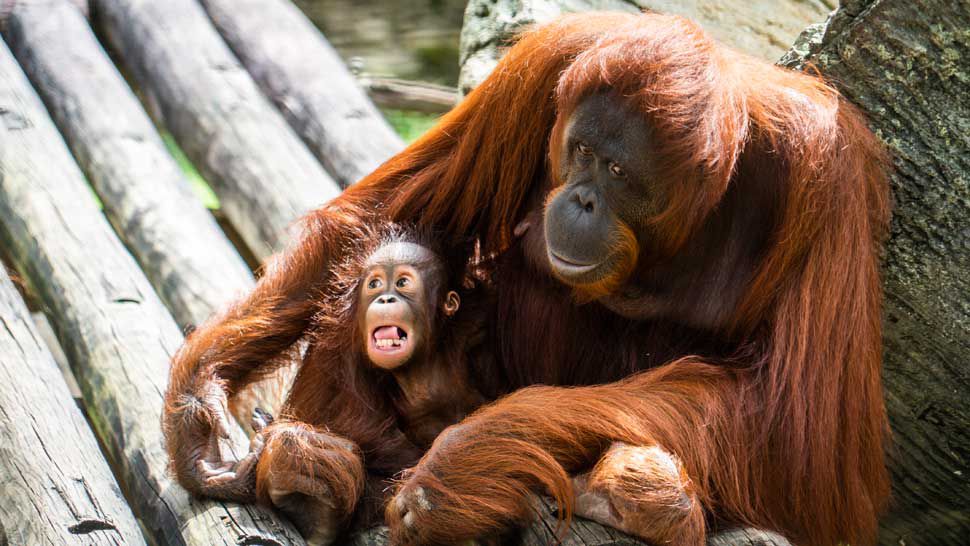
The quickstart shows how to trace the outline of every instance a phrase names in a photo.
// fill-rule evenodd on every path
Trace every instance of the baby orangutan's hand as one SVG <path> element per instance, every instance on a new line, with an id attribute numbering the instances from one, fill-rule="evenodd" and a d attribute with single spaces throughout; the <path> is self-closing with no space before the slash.
<path id="1" fill-rule="evenodd" d="M 254 408 L 251 424 L 255 434 L 251 440 L 249 452 L 238 461 L 230 461 L 215 465 L 204 459 L 200 459 L 197 463 L 196 470 L 201 480 L 204 494 L 216 498 L 250 503 L 255 501 L 255 487 L 257 463 L 265 445 L 264 428 L 273 422 L 273 416 L 259 408 Z"/>

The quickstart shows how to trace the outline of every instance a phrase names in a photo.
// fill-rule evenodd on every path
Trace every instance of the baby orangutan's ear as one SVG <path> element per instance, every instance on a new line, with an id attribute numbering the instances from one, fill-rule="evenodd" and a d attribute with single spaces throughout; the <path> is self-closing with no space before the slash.
<path id="1" fill-rule="evenodd" d="M 449 291 L 446 295 L 444 303 L 443 308 L 445 315 L 450 317 L 456 313 L 460 306 L 460 299 L 458 294 L 454 291 Z"/>

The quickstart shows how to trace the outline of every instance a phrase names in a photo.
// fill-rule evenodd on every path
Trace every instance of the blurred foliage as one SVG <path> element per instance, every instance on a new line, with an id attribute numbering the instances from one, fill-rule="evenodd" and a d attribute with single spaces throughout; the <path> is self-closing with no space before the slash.
<path id="1" fill-rule="evenodd" d="M 453 86 L 457 85 L 459 37 L 467 0 L 294 0 L 294 2 L 320 30 L 345 60 L 359 58 L 363 72 L 372 75 L 427 81 Z"/>
<path id="2" fill-rule="evenodd" d="M 386 109 L 382 111 L 388 121 L 399 135 L 408 143 L 412 142 L 422 135 L 437 122 L 439 116 L 417 112 L 400 110 Z"/>
<path id="3" fill-rule="evenodd" d="M 439 45 L 417 48 L 414 53 L 419 66 L 418 71 L 413 75 L 415 79 L 421 79 L 447 85 L 454 85 L 458 80 L 460 68 L 459 63 L 459 51 L 457 46 L 452 44 L 439 44 Z"/>

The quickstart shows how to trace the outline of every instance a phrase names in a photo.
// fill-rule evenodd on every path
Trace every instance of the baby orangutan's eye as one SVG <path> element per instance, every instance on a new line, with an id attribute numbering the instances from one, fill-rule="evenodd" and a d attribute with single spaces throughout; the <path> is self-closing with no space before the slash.
<path id="1" fill-rule="evenodd" d="M 396 282 L 396 286 L 399 288 L 403 288 L 407 287 L 410 283 L 409 279 L 405 277 L 400 277 Z"/>
<path id="2" fill-rule="evenodd" d="M 368 289 L 375 289 L 380 288 L 381 284 L 381 283 L 380 279 L 374 278 L 369 281 L 367 285 Z"/>

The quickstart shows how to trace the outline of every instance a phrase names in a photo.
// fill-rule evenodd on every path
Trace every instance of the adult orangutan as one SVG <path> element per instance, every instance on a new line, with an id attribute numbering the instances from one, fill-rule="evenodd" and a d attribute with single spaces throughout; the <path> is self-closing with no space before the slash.
<path id="1" fill-rule="evenodd" d="M 473 376 L 474 385 L 486 396 L 513 393 L 443 432 L 425 456 L 403 479 L 386 515 L 396 544 L 448 543 L 491 534 L 530 518 L 532 493 L 549 492 L 568 510 L 574 497 L 573 476 L 614 511 L 602 519 L 656 516 L 652 483 L 681 484 L 685 542 L 699 545 L 709 530 L 740 523 L 779 531 L 799 545 L 871 544 L 889 490 L 883 449 L 888 430 L 881 390 L 879 244 L 887 228 L 889 205 L 883 152 L 857 111 L 823 81 L 766 64 L 718 45 L 688 20 L 667 15 L 585 14 L 560 19 L 525 35 L 486 80 L 429 133 L 307 219 L 303 239 L 278 259 L 247 298 L 193 334 L 175 358 L 169 399 L 195 408 L 193 418 L 171 423 L 168 446 L 175 457 L 186 457 L 219 431 L 225 399 L 268 370 L 305 335 L 313 313 L 312 294 L 329 283 L 325 264 L 341 257 L 349 227 L 392 219 L 438 229 L 452 250 L 495 260 L 492 341 L 499 365 L 496 373 Z"/>

